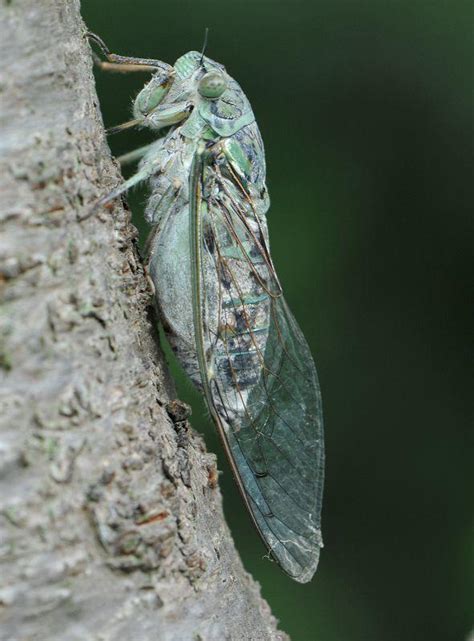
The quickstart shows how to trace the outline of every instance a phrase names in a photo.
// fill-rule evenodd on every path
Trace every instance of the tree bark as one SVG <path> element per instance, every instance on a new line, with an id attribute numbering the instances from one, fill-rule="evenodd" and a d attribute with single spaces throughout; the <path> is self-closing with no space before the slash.
<path id="1" fill-rule="evenodd" d="M 105 140 L 78 0 L 4 0 L 0 6 L 1 101 L 0 254 L 0 616 L 2 640 L 137 641 L 285 640 L 256 584 L 242 567 L 223 517 L 215 460 L 188 424 L 186 407 L 173 399 L 175 392 L 157 343 L 151 297 L 135 246 L 136 234 L 127 211 L 121 204 L 89 216 L 93 202 L 122 180 Z"/>

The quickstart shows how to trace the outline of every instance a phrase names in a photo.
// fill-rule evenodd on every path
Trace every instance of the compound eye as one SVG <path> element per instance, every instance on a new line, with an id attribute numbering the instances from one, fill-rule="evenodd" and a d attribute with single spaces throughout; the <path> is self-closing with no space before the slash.
<path id="1" fill-rule="evenodd" d="M 227 86 L 226 80 L 222 74 L 216 71 L 212 71 L 205 74 L 201 79 L 198 86 L 198 92 L 204 97 L 210 99 L 215 99 L 221 96 L 224 92 Z"/>

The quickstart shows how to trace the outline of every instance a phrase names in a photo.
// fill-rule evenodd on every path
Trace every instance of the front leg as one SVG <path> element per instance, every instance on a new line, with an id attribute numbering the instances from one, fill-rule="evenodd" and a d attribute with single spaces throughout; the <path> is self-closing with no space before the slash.
<path id="1" fill-rule="evenodd" d="M 118 55 L 110 52 L 107 46 L 99 36 L 91 32 L 86 32 L 86 37 L 98 45 L 107 61 L 102 61 L 97 55 L 93 53 L 94 62 L 102 69 L 107 71 L 130 72 L 136 71 L 147 72 L 155 72 L 159 70 L 164 71 L 169 74 L 173 72 L 173 68 L 169 65 L 159 60 L 125 56 Z"/>

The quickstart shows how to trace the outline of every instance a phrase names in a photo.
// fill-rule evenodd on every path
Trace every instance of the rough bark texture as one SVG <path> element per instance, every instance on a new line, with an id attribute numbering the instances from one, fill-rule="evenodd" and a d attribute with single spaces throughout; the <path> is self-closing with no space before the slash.
<path id="1" fill-rule="evenodd" d="M 105 141 L 91 70 L 91 61 L 77 0 L 2 0 L 0 7 L 1 100 L 0 315 L 0 616 L 2 640 L 108 640 L 159 641 L 264 640 L 288 638 L 276 630 L 275 622 L 254 581 L 243 570 L 223 518 L 214 457 L 206 453 L 201 439 L 188 426 L 185 408 L 173 400 L 173 389 L 156 342 L 150 295 L 136 249 L 129 213 L 122 206 L 87 217 L 92 202 L 121 180 Z"/>

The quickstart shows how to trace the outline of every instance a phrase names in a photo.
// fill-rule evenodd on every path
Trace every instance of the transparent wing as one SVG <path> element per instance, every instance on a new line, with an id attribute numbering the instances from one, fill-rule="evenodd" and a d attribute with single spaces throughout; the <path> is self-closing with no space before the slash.
<path id="1" fill-rule="evenodd" d="M 208 306 L 204 314 L 208 348 L 212 355 L 214 375 L 210 383 L 213 414 L 219 417 L 219 427 L 242 493 L 255 523 L 271 554 L 289 575 L 301 582 L 309 581 L 316 569 L 321 546 L 320 518 L 324 475 L 324 452 L 321 398 L 315 366 L 308 346 L 283 297 L 269 254 L 265 217 L 257 213 L 243 187 L 221 177 L 219 196 L 207 201 L 203 238 L 204 304 Z"/>

